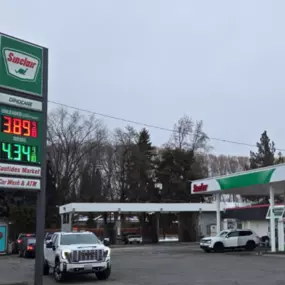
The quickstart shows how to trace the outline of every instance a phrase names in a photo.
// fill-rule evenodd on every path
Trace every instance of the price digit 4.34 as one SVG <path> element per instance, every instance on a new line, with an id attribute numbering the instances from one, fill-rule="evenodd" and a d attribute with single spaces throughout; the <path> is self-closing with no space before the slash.
<path id="1" fill-rule="evenodd" d="M 38 158 L 38 152 L 37 147 L 28 145 L 24 145 L 16 143 L 13 143 L 1 142 L 1 147 L 0 152 L 1 156 L 0 159 L 3 160 L 7 161 L 7 160 L 23 162 L 35 163 L 39 163 Z"/>
<path id="2" fill-rule="evenodd" d="M 14 144 L 13 157 L 14 160 L 21 161 L 22 159 L 21 145 L 19 144 Z"/>
<path id="3" fill-rule="evenodd" d="M 6 153 L 7 157 L 9 160 L 12 159 L 11 150 L 11 144 L 9 143 L 4 143 L 2 142 L 1 148 L 2 152 Z"/>
<path id="4" fill-rule="evenodd" d="M 21 151 L 23 156 L 25 156 L 25 158 L 23 158 L 24 160 L 30 162 L 31 160 L 31 147 L 29 146 L 22 145 L 22 151 Z"/>

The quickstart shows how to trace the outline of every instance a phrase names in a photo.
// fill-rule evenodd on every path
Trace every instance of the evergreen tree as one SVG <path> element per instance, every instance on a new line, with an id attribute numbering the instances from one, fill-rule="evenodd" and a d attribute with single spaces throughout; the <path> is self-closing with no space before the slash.
<path id="1" fill-rule="evenodd" d="M 260 140 L 261 141 L 256 144 L 258 149 L 256 153 L 255 153 L 251 151 L 250 154 L 250 169 L 254 169 L 262 167 L 270 166 L 274 164 L 275 164 L 275 151 L 276 151 L 274 142 L 270 140 L 270 139 L 267 134 L 267 131 L 264 131 L 261 136 Z"/>
<path id="2" fill-rule="evenodd" d="M 278 153 L 278 157 L 276 160 L 275 155 L 276 150 L 275 147 L 275 142 L 271 141 L 267 133 L 267 131 L 264 131 L 261 135 L 260 142 L 256 143 L 257 148 L 257 152 L 250 152 L 250 169 L 254 169 L 264 167 L 271 166 L 275 164 L 278 164 L 283 162 L 283 158 L 281 153 Z M 249 200 L 262 204 L 264 203 L 268 203 L 268 195 L 263 197 L 257 196 L 244 197 Z M 280 197 L 276 197 L 276 201 L 280 201 Z"/>
<path id="3" fill-rule="evenodd" d="M 201 195 L 191 195 L 189 181 L 199 179 L 208 176 L 208 172 L 207 165 L 200 160 L 198 155 L 195 156 L 193 150 L 188 150 L 176 148 L 176 149 L 167 148 L 161 151 L 161 156 L 157 160 L 156 175 L 158 182 L 162 184 L 161 195 L 161 200 L 164 202 L 201 202 Z"/>
<path id="4" fill-rule="evenodd" d="M 129 201 L 134 202 L 149 202 L 153 200 L 154 192 L 154 175 L 153 170 L 154 154 L 152 145 L 150 140 L 150 136 L 147 130 L 144 128 L 138 133 L 138 137 L 136 145 L 132 149 L 131 153 L 130 162 L 128 166 L 127 181 L 129 186 L 129 190 L 127 194 Z"/>

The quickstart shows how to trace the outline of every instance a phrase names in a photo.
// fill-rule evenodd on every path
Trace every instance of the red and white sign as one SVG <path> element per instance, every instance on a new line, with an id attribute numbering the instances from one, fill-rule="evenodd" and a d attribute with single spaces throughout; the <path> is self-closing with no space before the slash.
<path id="1" fill-rule="evenodd" d="M 40 190 L 40 180 L 36 179 L 17 178 L 5 177 L 1 176 L 3 177 L 0 177 L 0 188 L 15 189 L 25 189 L 36 190 Z"/>
<path id="2" fill-rule="evenodd" d="M 0 163 L 0 175 L 3 174 L 8 175 L 27 176 L 36 177 L 40 177 L 41 175 L 41 168 L 32 166 L 18 165 L 12 164 Z"/>
<path id="3" fill-rule="evenodd" d="M 4 61 L 6 66 L 7 72 L 9 75 L 21 80 L 26 81 L 35 81 L 39 70 L 40 64 L 40 59 L 35 57 L 35 56 L 25 53 L 21 51 L 12 49 L 4 48 L 3 51 L 4 57 Z"/>
<path id="4" fill-rule="evenodd" d="M 193 187 L 193 193 L 202 192 L 206 192 L 208 188 L 208 185 L 206 184 L 200 183 L 202 184 L 198 185 L 194 184 Z"/>

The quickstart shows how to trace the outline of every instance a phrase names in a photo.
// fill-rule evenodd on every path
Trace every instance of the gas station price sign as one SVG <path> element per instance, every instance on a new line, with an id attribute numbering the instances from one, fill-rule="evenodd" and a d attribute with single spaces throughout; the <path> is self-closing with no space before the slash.
<path id="1" fill-rule="evenodd" d="M 13 163 L 17 162 L 27 164 L 25 165 L 34 164 L 40 164 L 41 160 L 41 152 L 42 122 L 42 113 L 38 112 L 10 107 L 2 106 L 0 109 L 0 161 L 9 163 Z"/>

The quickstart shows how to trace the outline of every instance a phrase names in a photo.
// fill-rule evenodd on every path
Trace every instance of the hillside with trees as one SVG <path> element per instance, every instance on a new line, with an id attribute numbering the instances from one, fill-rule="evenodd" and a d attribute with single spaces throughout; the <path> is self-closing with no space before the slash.
<path id="1" fill-rule="evenodd" d="M 205 202 L 210 201 L 212 197 L 202 197 L 195 195 L 190 195 L 190 181 L 195 179 L 228 174 L 283 162 L 282 153 L 276 153 L 274 142 L 270 141 L 266 131 L 261 136 L 260 142 L 257 143 L 257 152 L 251 151 L 248 157 L 243 157 L 224 155 L 215 156 L 211 152 L 212 148 L 210 140 L 204 130 L 202 121 L 195 121 L 185 115 L 175 123 L 168 142 L 161 146 L 155 146 L 152 142 L 149 132 L 145 127 L 138 131 L 131 126 L 112 131 L 108 130 L 103 121 L 99 120 L 93 116 L 85 116 L 77 112 L 71 112 L 67 109 L 61 108 L 50 112 L 48 120 L 48 155 L 49 161 L 47 187 L 46 225 L 49 227 L 59 223 L 58 206 L 70 202 L 182 202 Z M 18 224 L 28 223 L 28 227 L 33 228 L 35 221 L 35 196 L 31 194 L 12 193 L 0 196 L 0 214 L 6 216 Z M 92 213 L 88 219 L 92 222 Z"/>

